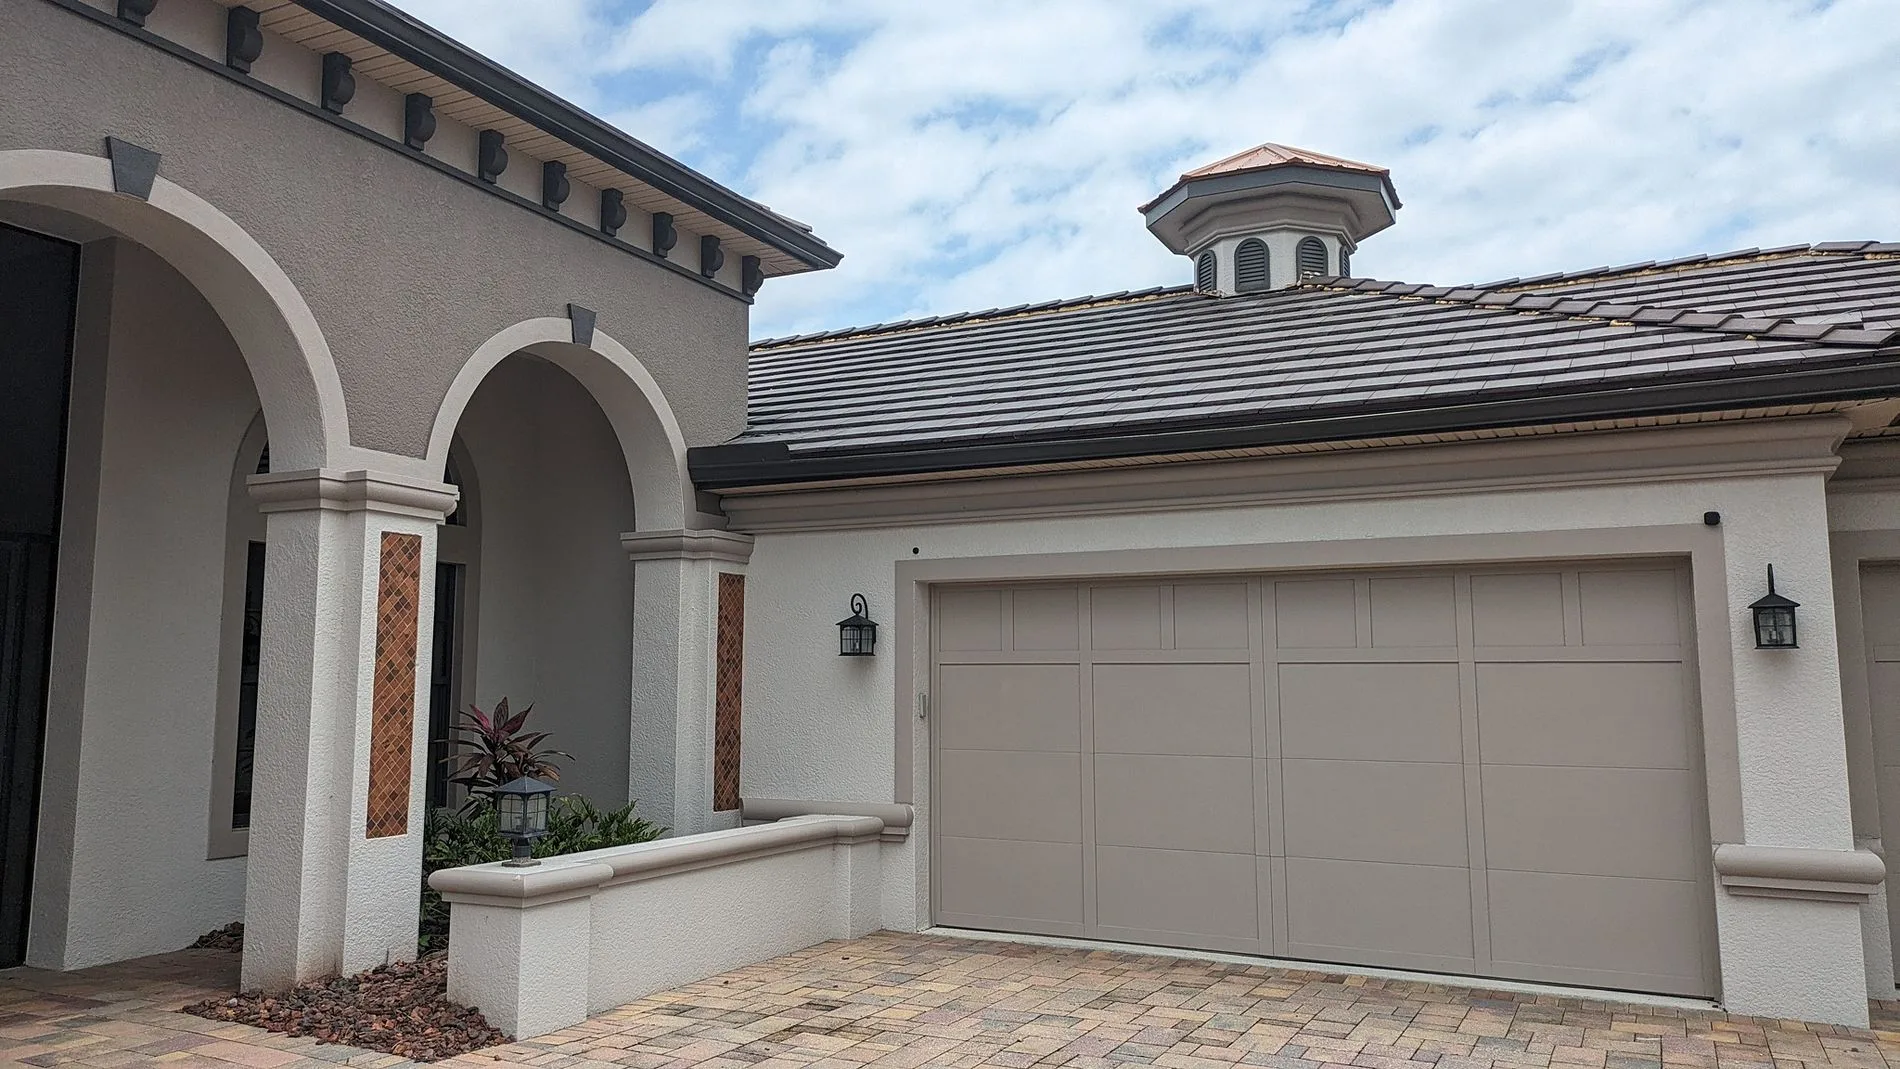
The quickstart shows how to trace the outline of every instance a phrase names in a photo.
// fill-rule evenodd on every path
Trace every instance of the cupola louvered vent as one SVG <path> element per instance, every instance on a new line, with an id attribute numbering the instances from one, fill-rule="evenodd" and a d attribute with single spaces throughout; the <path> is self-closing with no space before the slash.
<path id="1" fill-rule="evenodd" d="M 1338 274 L 1341 276 L 1351 276 L 1350 259 L 1350 253 L 1342 246 L 1339 252 L 1339 267 Z"/>
<path id="2" fill-rule="evenodd" d="M 1247 239 L 1239 244 L 1236 254 L 1236 287 L 1239 291 L 1246 292 L 1268 289 L 1270 282 L 1269 251 L 1265 243 L 1258 239 Z"/>
<path id="3" fill-rule="evenodd" d="M 1197 258 L 1195 281 L 1196 289 L 1203 292 L 1214 292 L 1217 284 L 1217 262 L 1215 254 L 1212 250 L 1202 252 Z"/>
<path id="4" fill-rule="evenodd" d="M 1327 254 L 1324 244 L 1317 238 L 1309 236 L 1301 239 L 1297 247 L 1298 276 L 1303 279 L 1328 274 L 1327 263 Z"/>

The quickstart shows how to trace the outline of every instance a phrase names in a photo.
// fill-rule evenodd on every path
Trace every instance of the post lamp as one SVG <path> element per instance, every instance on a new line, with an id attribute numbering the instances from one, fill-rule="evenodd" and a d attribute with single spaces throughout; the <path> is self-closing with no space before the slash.
<path id="1" fill-rule="evenodd" d="M 853 615 L 839 622 L 841 656 L 874 656 L 877 626 L 867 615 L 868 609 L 867 603 L 862 594 L 853 594 L 850 603 Z"/>
<path id="2" fill-rule="evenodd" d="M 540 863 L 532 857 L 533 842 L 547 834 L 549 800 L 555 789 L 552 785 L 530 776 L 524 776 L 493 789 L 500 834 L 513 843 L 513 858 L 503 864 L 513 867 L 531 867 Z"/>
<path id="3" fill-rule="evenodd" d="M 1797 647 L 1796 610 L 1800 604 L 1775 592 L 1773 566 L 1768 565 L 1768 594 L 1749 605 L 1752 611 L 1758 649 L 1788 649 Z"/>

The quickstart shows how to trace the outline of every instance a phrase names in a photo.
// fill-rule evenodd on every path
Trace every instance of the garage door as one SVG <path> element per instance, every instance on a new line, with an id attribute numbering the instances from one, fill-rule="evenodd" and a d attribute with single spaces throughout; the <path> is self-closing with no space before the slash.
<path id="1" fill-rule="evenodd" d="M 934 600 L 932 898 L 938 924 L 1693 995 L 1713 995 L 1712 910 L 1699 743 L 1686 655 L 1690 630 L 1684 572 L 1669 564 L 1612 567 L 941 589 Z"/>

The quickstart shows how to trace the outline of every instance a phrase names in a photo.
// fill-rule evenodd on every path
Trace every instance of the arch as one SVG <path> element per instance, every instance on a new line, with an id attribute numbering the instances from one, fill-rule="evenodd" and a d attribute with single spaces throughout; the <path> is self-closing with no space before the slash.
<path id="1" fill-rule="evenodd" d="M 1236 289 L 1243 292 L 1257 291 L 1270 288 L 1270 255 L 1266 243 L 1258 238 L 1248 238 L 1240 243 L 1236 251 Z"/>
<path id="2" fill-rule="evenodd" d="M 1303 279 L 1311 277 L 1322 276 L 1329 274 L 1327 267 L 1328 255 L 1324 244 L 1318 237 L 1308 236 L 1301 239 L 1296 248 L 1296 260 L 1299 277 Z"/>
<path id="3" fill-rule="evenodd" d="M 1196 260 L 1195 288 L 1202 292 L 1213 292 L 1217 285 L 1217 260 L 1214 251 L 1208 250 L 1201 253 Z"/>
<path id="4" fill-rule="evenodd" d="M 232 219 L 206 201 L 162 176 L 155 179 L 148 201 L 115 192 L 108 158 L 51 150 L 0 150 L 0 199 L 38 204 L 86 217 L 152 249 L 193 284 L 217 312 L 243 354 L 275 442 L 280 470 L 325 467 L 349 445 L 344 392 L 331 355 L 316 319 L 291 280 L 263 247 Z"/>
<path id="5" fill-rule="evenodd" d="M 572 322 L 566 318 L 544 317 L 519 322 L 488 338 L 464 364 L 444 396 L 432 427 L 426 459 L 432 474 L 444 471 L 456 428 L 472 395 L 491 370 L 509 355 L 523 350 L 558 365 L 580 382 L 603 411 L 618 437 L 631 481 L 636 524 L 638 530 L 674 530 L 684 528 L 694 492 L 687 471 L 685 438 L 658 383 L 638 359 L 616 340 L 597 329 L 588 347 L 572 342 Z"/>

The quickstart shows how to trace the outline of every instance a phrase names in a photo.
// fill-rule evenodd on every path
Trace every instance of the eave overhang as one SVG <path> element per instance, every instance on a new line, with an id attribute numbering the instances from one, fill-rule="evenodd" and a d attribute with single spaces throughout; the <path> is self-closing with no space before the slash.
<path id="1" fill-rule="evenodd" d="M 1310 409 L 1284 418 L 1212 421 L 1176 420 L 1118 427 L 1111 431 L 1031 435 L 897 447 L 879 444 L 864 448 L 795 450 L 786 441 L 742 441 L 688 450 L 689 473 L 697 486 L 707 491 L 1008 468 L 1077 461 L 1158 456 L 1280 445 L 1379 438 L 1618 418 L 1676 415 L 1700 411 L 1887 397 L 1900 390 L 1899 346 L 1739 374 L 1733 370 L 1595 390 L 1529 391 L 1514 395 L 1425 405 L 1415 398 L 1387 404 Z"/>
<path id="2" fill-rule="evenodd" d="M 362 38 L 623 171 L 658 190 L 792 256 L 813 269 L 836 267 L 843 257 L 814 234 L 653 149 L 380 0 L 291 0 L 295 5 Z"/>

